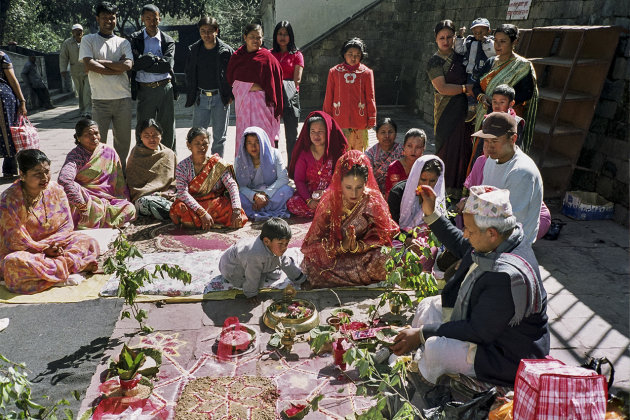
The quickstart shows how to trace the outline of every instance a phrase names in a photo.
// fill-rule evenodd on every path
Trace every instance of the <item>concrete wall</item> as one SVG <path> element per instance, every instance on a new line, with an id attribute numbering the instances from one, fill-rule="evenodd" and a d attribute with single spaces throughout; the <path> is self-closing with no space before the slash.
<path id="1" fill-rule="evenodd" d="M 305 58 L 305 69 L 300 93 L 303 106 L 313 108 L 320 108 L 323 102 L 328 72 L 329 68 L 343 61 L 338 53 L 345 40 L 357 36 L 365 40 L 369 56 L 362 62 L 374 70 L 376 99 L 378 105 L 401 104 L 412 105 L 415 94 L 415 81 L 418 65 L 417 58 L 421 53 L 420 47 L 414 40 L 415 35 L 411 30 L 411 25 L 421 14 L 420 10 L 412 9 L 413 0 L 385 0 L 378 3 L 353 20 L 333 31 L 326 37 L 310 45 L 303 51 Z"/>
<path id="2" fill-rule="evenodd" d="M 261 9 L 266 41 L 271 48 L 271 37 L 277 22 L 284 20 L 290 21 L 295 33 L 296 43 L 298 47 L 305 45 L 370 4 L 375 0 L 278 0 L 272 1 L 264 0 Z"/>

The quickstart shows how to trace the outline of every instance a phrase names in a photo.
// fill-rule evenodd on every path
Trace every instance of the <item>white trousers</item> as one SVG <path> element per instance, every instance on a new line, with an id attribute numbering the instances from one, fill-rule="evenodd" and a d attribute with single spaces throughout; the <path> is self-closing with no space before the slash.
<path id="1" fill-rule="evenodd" d="M 432 383 L 437 383 L 439 377 L 445 374 L 463 374 L 467 376 L 475 377 L 474 361 L 477 345 L 469 342 L 444 337 L 434 336 L 427 339 L 423 348 L 418 349 L 415 358 L 418 363 L 419 371 L 426 380 Z M 414 318 L 412 322 L 412 327 L 417 328 L 432 324 L 442 324 L 443 318 L 441 295 L 425 298 L 418 304 Z"/>

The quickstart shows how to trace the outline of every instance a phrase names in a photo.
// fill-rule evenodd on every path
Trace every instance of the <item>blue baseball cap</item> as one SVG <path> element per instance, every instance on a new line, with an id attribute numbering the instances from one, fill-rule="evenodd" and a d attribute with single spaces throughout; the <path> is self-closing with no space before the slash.
<path id="1" fill-rule="evenodd" d="M 472 23 L 470 27 L 470 29 L 474 28 L 478 26 L 485 26 L 489 28 L 490 28 L 490 24 L 488 19 L 484 18 L 476 18 Z"/>

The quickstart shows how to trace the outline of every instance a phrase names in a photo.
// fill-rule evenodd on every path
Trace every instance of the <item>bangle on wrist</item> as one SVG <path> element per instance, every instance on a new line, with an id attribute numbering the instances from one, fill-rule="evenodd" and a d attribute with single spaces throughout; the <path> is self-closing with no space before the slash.
<path id="1" fill-rule="evenodd" d="M 467 89 L 465 85 L 461 85 L 462 89 L 462 93 L 467 93 Z"/>
<path id="2" fill-rule="evenodd" d="M 477 96 L 477 101 L 480 102 L 481 102 L 482 98 L 484 95 L 485 94 L 481 93 Z"/>

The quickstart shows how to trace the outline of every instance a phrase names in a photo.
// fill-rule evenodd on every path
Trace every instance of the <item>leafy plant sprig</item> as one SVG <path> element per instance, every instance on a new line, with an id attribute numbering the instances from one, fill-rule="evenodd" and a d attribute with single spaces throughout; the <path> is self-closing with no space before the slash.
<path id="1" fill-rule="evenodd" d="M 121 312 L 121 319 L 129 318 L 133 317 L 139 323 L 141 330 L 146 333 L 152 332 L 154 329 L 144 323 L 147 318 L 147 314 L 145 310 L 139 308 L 136 302 L 137 295 L 140 288 L 156 279 L 159 274 L 163 279 L 166 275 L 170 277 L 178 279 L 188 285 L 191 281 L 191 276 L 188 272 L 176 265 L 160 264 L 156 265 L 152 273 L 144 266 L 135 270 L 129 269 L 129 262 L 134 258 L 141 258 L 142 255 L 135 245 L 131 244 L 121 231 L 119 236 L 113 243 L 114 256 L 107 258 L 104 264 L 104 271 L 108 274 L 114 274 L 119 280 L 119 285 L 117 293 L 117 297 L 123 297 L 126 304 L 130 307 L 131 311 L 125 310 Z"/>
<path id="2" fill-rule="evenodd" d="M 63 417 L 58 417 L 58 410 L 63 406 L 70 406 L 69 402 L 65 399 L 61 399 L 51 406 L 47 407 L 37 403 L 32 398 L 32 384 L 28 379 L 28 374 L 27 369 L 24 363 L 16 363 L 11 361 L 0 353 L 0 418 L 9 420 L 18 419 L 45 419 L 56 420 L 59 418 L 70 419 L 74 418 L 72 410 L 68 408 L 63 409 Z M 80 400 L 80 391 L 74 391 L 73 395 L 75 399 Z"/>
<path id="3" fill-rule="evenodd" d="M 386 291 L 380 295 L 379 302 L 375 305 L 370 305 L 368 312 L 373 320 L 386 302 L 390 301 L 392 305 L 398 305 L 406 307 L 412 307 L 414 303 L 408 294 L 400 289 L 411 289 L 415 291 L 415 295 L 418 299 L 437 294 L 437 282 L 431 273 L 424 272 L 420 257 L 406 242 L 408 238 L 417 239 L 423 234 L 424 244 L 420 248 L 423 256 L 431 259 L 431 248 L 440 244 L 432 232 L 415 228 L 409 233 L 401 232 L 397 238 L 403 244 L 401 248 L 389 247 L 382 247 L 381 252 L 389 256 L 385 266 L 387 274 L 384 284 Z"/>

